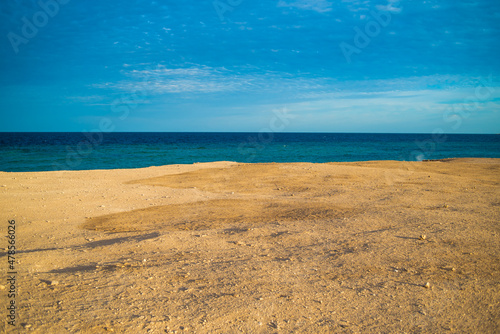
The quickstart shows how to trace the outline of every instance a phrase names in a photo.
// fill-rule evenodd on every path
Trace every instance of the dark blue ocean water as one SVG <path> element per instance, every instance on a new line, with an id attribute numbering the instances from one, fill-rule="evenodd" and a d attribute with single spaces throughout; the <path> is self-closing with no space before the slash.
<path id="1" fill-rule="evenodd" d="M 152 133 L 0 133 L 0 171 L 35 171 L 134 168 L 172 164 L 188 164 L 199 162 L 221 161 L 254 162 L 327 162 L 381 160 L 394 160 L 409 161 L 461 157 L 487 157 L 500 158 L 500 135 L 474 135 L 458 134 L 438 136 L 427 134 L 363 134 L 341 133 Z"/>

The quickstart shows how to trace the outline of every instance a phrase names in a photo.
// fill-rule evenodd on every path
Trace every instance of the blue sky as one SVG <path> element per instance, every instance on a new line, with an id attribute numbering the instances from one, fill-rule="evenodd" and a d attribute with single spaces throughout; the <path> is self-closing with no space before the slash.
<path id="1" fill-rule="evenodd" d="M 428 133 L 439 130 L 448 133 L 500 133 L 500 2 L 496 0 L 466 1 L 279 0 L 274 1 L 226 0 L 169 1 L 25 0 L 4 0 L 0 5 L 0 131 L 89 131 L 104 128 L 116 131 L 258 131 L 268 128 L 277 110 L 289 116 L 286 126 L 278 131 L 297 132 L 395 132 Z"/>

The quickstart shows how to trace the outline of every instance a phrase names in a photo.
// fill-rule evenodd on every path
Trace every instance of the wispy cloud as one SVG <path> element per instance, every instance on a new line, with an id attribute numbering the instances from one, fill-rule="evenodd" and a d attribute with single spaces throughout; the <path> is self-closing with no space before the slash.
<path id="1" fill-rule="evenodd" d="M 371 98 L 375 96 L 391 94 L 391 98 L 398 99 L 409 96 L 418 91 L 420 95 L 440 91 L 440 96 L 454 96 L 458 98 L 466 91 L 470 91 L 477 87 L 483 79 L 478 76 L 446 75 L 418 76 L 383 79 L 361 80 L 343 80 L 339 81 L 333 78 L 298 76 L 283 72 L 265 71 L 246 71 L 249 69 L 230 70 L 223 67 L 217 68 L 201 65 L 192 64 L 188 67 L 172 67 L 158 66 L 152 69 L 146 68 L 144 63 L 134 70 L 132 65 L 128 65 L 122 72 L 122 78 L 114 82 L 101 83 L 92 85 L 94 88 L 111 90 L 115 93 L 132 93 L 139 90 L 146 91 L 148 95 L 157 96 L 180 95 L 187 98 L 201 94 L 234 93 L 251 93 L 266 92 L 270 94 L 290 92 L 289 100 L 354 99 L 362 99 Z M 102 95 L 96 95 L 88 97 L 74 97 L 83 102 L 97 102 Z M 491 81 L 490 85 L 499 85 L 496 81 Z"/>
<path id="2" fill-rule="evenodd" d="M 376 6 L 378 10 L 391 12 L 395 13 L 399 13 L 402 11 L 401 2 L 400 0 L 388 0 L 388 3 L 385 5 L 378 5 Z"/>
<path id="3" fill-rule="evenodd" d="M 131 65 L 128 65 L 127 69 L 123 71 L 124 78 L 116 82 L 109 82 L 92 85 L 100 89 L 111 89 L 118 92 L 133 92 L 139 90 L 147 91 L 151 95 L 179 94 L 183 93 L 187 97 L 191 94 L 221 93 L 228 92 L 255 92 L 264 89 L 268 91 L 305 90 L 319 89 L 323 87 L 320 79 L 312 79 L 295 77 L 289 74 L 267 71 L 263 71 L 259 73 L 248 73 L 243 71 L 229 70 L 225 68 L 216 68 L 200 65 L 193 65 L 189 67 L 175 68 L 169 68 L 162 66 L 152 69 L 129 69 Z"/>
<path id="4" fill-rule="evenodd" d="M 163 66 L 159 66 L 153 69 L 125 70 L 122 72 L 125 78 L 117 82 L 110 82 L 94 85 L 95 87 L 111 89 L 128 92 L 135 91 L 139 89 L 145 90 L 155 95 L 173 93 L 208 93 L 230 91 L 236 90 L 242 85 L 241 81 L 236 80 L 234 76 L 230 75 L 223 69 L 216 69 L 204 66 L 194 66 L 186 68 L 167 68 Z"/>
<path id="5" fill-rule="evenodd" d="M 288 2 L 283 0 L 279 0 L 277 7 L 291 7 L 306 10 L 310 10 L 315 11 L 321 13 L 330 12 L 333 6 L 332 2 L 325 0 L 297 0 L 292 2 Z"/>
<path id="6" fill-rule="evenodd" d="M 500 98 L 500 86 L 498 87 L 490 87 L 495 93 L 487 100 L 477 100 L 470 102 L 475 95 L 475 88 L 465 88 L 449 90 L 430 90 L 371 92 L 352 92 L 334 93 L 321 95 L 317 93 L 316 98 L 287 104 L 287 107 L 297 115 L 298 123 L 315 131 L 344 131 L 347 127 L 351 131 L 369 131 L 374 123 L 384 131 L 421 132 L 431 132 L 435 129 L 440 128 L 449 133 L 460 131 L 467 132 L 467 128 L 472 128 L 477 120 L 484 119 L 497 119 L 500 112 L 500 103 L 491 100 Z"/>

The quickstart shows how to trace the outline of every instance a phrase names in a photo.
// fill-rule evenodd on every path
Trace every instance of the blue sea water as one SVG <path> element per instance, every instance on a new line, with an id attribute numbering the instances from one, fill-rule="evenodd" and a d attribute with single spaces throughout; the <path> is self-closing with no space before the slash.
<path id="1" fill-rule="evenodd" d="M 16 133 L 0 133 L 0 171 L 35 171 L 137 168 L 173 164 L 189 164 L 199 162 L 222 161 L 253 162 L 330 162 L 381 160 L 395 160 L 408 161 L 462 157 L 481 157 L 500 158 L 500 135 L 447 134 L 440 136 L 428 134 L 374 134 L 352 133 L 150 133 Z"/>

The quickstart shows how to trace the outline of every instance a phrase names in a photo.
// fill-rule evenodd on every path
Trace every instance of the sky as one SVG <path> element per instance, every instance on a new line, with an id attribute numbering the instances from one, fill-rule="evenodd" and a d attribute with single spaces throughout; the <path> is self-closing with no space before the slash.
<path id="1" fill-rule="evenodd" d="M 420 1 L 376 0 L 198 0 L 194 1 L 146 0 L 2 0 L 0 4 L 0 131 L 195 131 L 250 132 L 266 131 L 301 132 L 443 133 L 500 133 L 500 0 L 426 0 Z"/>

